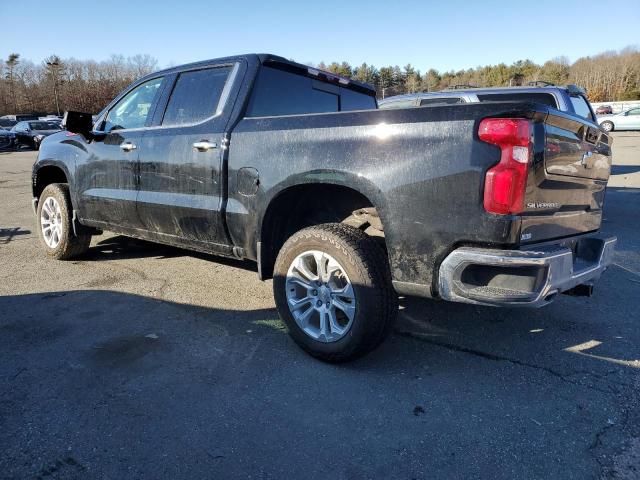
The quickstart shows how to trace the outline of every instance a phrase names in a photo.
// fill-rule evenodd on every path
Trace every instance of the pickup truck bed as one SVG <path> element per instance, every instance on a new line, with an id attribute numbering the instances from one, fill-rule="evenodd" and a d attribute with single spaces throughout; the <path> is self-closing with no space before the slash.
<path id="1" fill-rule="evenodd" d="M 590 143 L 577 136 L 590 127 L 581 119 L 538 105 L 496 103 L 395 110 L 387 110 L 241 120 L 232 133 L 229 166 L 231 174 L 245 165 L 253 165 L 259 172 L 263 189 L 251 198 L 230 190 L 230 200 L 242 205 L 242 213 L 228 212 L 227 217 L 233 243 L 241 246 L 250 257 L 257 258 L 254 247 L 261 240 L 247 236 L 246 232 L 260 232 L 265 210 L 280 193 L 295 185 L 319 182 L 354 187 L 366 196 L 375 207 L 383 224 L 394 284 L 400 292 L 432 297 L 438 295 L 437 275 L 439 263 L 458 245 L 476 245 L 510 249 L 595 231 L 599 228 L 609 167 L 610 150 L 607 135 L 598 135 L 596 142 Z M 520 215 L 490 215 L 483 209 L 483 189 L 485 172 L 499 160 L 499 151 L 493 146 L 478 140 L 477 121 L 488 116 L 530 118 L 534 127 L 534 160 L 528 181 L 524 212 Z M 589 170 L 580 164 L 585 154 L 593 165 Z M 263 152 L 259 159 L 254 156 L 257 150 Z"/>
<path id="2" fill-rule="evenodd" d="M 262 279 L 273 278 L 277 306 L 294 339 L 310 353 L 326 360 L 344 360 L 361 355 L 379 343 L 395 317 L 395 293 L 493 305 L 543 305 L 563 290 L 585 291 L 611 261 L 615 240 L 598 237 L 610 164 L 610 138 L 593 122 L 538 104 L 499 102 L 377 111 L 372 88 L 269 55 L 247 55 L 179 67 L 145 77 L 131 86 L 100 114 L 95 125 L 82 126 L 81 116 L 67 118 L 68 131 L 43 141 L 33 178 L 34 200 L 43 228 L 41 233 L 47 246 L 48 213 L 41 210 L 51 197 L 65 204 L 65 193 L 47 191 L 50 184 L 64 185 L 69 197 L 60 222 L 64 242 L 46 250 L 54 258 L 66 258 L 82 250 L 95 229 L 104 229 L 183 247 L 255 260 Z M 206 85 L 220 83 L 215 114 L 199 122 L 175 123 L 177 118 L 201 107 L 188 99 L 199 94 L 198 78 L 208 75 Z M 143 125 L 126 129 L 127 109 L 137 95 L 145 101 Z M 192 82 L 180 97 L 182 80 Z M 182 109 L 172 106 L 182 98 Z"/>

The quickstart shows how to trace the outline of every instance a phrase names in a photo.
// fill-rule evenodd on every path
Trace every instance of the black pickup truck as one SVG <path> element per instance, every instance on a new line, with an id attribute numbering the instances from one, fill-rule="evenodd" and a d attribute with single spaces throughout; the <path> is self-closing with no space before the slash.
<path id="1" fill-rule="evenodd" d="M 191 64 L 150 74 L 131 85 L 98 115 L 95 123 L 87 113 L 67 112 L 66 130 L 43 140 L 32 178 L 34 205 L 45 250 L 51 258 L 67 259 L 86 252 L 92 235 L 106 230 L 181 247 L 256 261 L 260 279 L 272 278 L 276 305 L 294 340 L 310 354 L 327 361 L 344 361 L 366 353 L 377 346 L 389 331 L 398 311 L 398 294 L 498 306 L 543 306 L 559 293 L 590 294 L 593 282 L 611 262 L 616 239 L 598 236 L 611 160 L 610 138 L 592 121 L 539 104 L 516 102 L 493 102 L 378 111 L 372 87 L 274 56 L 250 54 Z"/>

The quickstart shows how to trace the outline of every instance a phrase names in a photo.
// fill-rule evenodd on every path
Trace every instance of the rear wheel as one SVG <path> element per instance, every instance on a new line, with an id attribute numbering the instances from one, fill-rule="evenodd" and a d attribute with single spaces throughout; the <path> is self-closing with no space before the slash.
<path id="1" fill-rule="evenodd" d="M 608 121 L 605 121 L 601 123 L 601 128 L 607 132 L 613 131 L 614 129 L 614 125 L 612 122 Z"/>
<path id="2" fill-rule="evenodd" d="M 60 260 L 73 258 L 83 253 L 88 249 L 92 237 L 84 232 L 75 237 L 73 231 L 72 208 L 67 184 L 50 184 L 43 190 L 38 203 L 37 213 L 40 236 L 48 256 Z"/>
<path id="3" fill-rule="evenodd" d="M 283 246 L 276 261 L 273 287 L 277 308 L 294 341 L 310 354 L 324 361 L 337 362 L 352 360 L 369 352 L 379 345 L 389 332 L 397 315 L 397 297 L 392 286 L 386 252 L 377 241 L 356 228 L 342 224 L 324 224 L 301 230 L 292 236 Z"/>

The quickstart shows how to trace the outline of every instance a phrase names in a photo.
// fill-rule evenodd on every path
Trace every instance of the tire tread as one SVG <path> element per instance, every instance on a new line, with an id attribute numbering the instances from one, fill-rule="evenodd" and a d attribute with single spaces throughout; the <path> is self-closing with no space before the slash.
<path id="1" fill-rule="evenodd" d="M 68 184 L 64 183 L 54 183 L 46 186 L 41 195 L 40 202 L 47 196 L 57 196 L 63 212 L 66 218 L 65 238 L 61 240 L 61 245 L 57 248 L 52 250 L 45 244 L 48 255 L 59 260 L 68 260 L 80 256 L 88 250 L 91 240 L 91 234 L 81 233 L 76 236 L 72 233 L 73 226 L 72 209 Z M 40 209 L 38 209 L 38 228 L 39 222 Z M 40 237 L 43 233 L 39 227 Z"/>
<path id="2" fill-rule="evenodd" d="M 366 337 L 363 341 L 355 342 L 347 348 L 335 353 L 320 352 L 310 348 L 305 344 L 298 342 L 300 346 L 312 355 L 322 360 L 334 363 L 348 361 L 359 357 L 376 348 L 386 337 L 392 329 L 398 311 L 398 299 L 391 283 L 391 276 L 386 252 L 377 240 L 358 229 L 352 226 L 338 223 L 328 223 L 306 228 L 294 234 L 283 246 L 276 262 L 276 271 L 285 272 L 288 267 L 280 264 L 288 249 L 302 237 L 317 239 L 324 236 L 334 237 L 334 245 L 341 249 L 345 255 L 351 257 L 355 256 L 358 267 L 371 285 L 371 294 L 375 299 L 375 303 L 381 305 L 381 313 L 366 319 L 370 322 Z"/>

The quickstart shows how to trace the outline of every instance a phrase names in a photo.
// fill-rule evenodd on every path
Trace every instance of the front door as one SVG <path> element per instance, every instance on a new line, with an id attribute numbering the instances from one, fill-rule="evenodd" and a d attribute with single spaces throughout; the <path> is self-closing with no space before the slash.
<path id="1" fill-rule="evenodd" d="M 79 213 L 80 218 L 108 226 L 115 226 L 127 229 L 140 229 L 142 225 L 136 209 L 136 203 L 138 191 L 138 163 L 140 147 L 143 141 L 144 134 L 153 114 L 153 109 L 160 95 L 163 77 L 158 77 L 135 87 L 118 101 L 97 126 L 98 131 L 95 139 L 87 147 L 89 151 L 87 160 L 79 165 L 76 174 L 80 192 Z"/>
<path id="2" fill-rule="evenodd" d="M 223 108 L 229 95 L 233 65 L 222 65 L 183 71 L 176 76 L 173 87 L 166 101 L 164 112 L 156 112 L 158 125 L 146 133 L 140 153 L 140 189 L 138 197 L 138 212 L 145 229 L 172 242 L 196 244 L 211 250 L 223 250 L 229 243 L 223 224 L 222 213 L 224 196 L 222 172 L 224 149 L 223 134 L 228 116 L 223 114 Z"/>
<path id="3" fill-rule="evenodd" d="M 620 127 L 620 129 L 640 129 L 640 108 L 633 108 L 626 112 L 626 113 L 619 122 L 616 123 L 616 128 Z"/>

